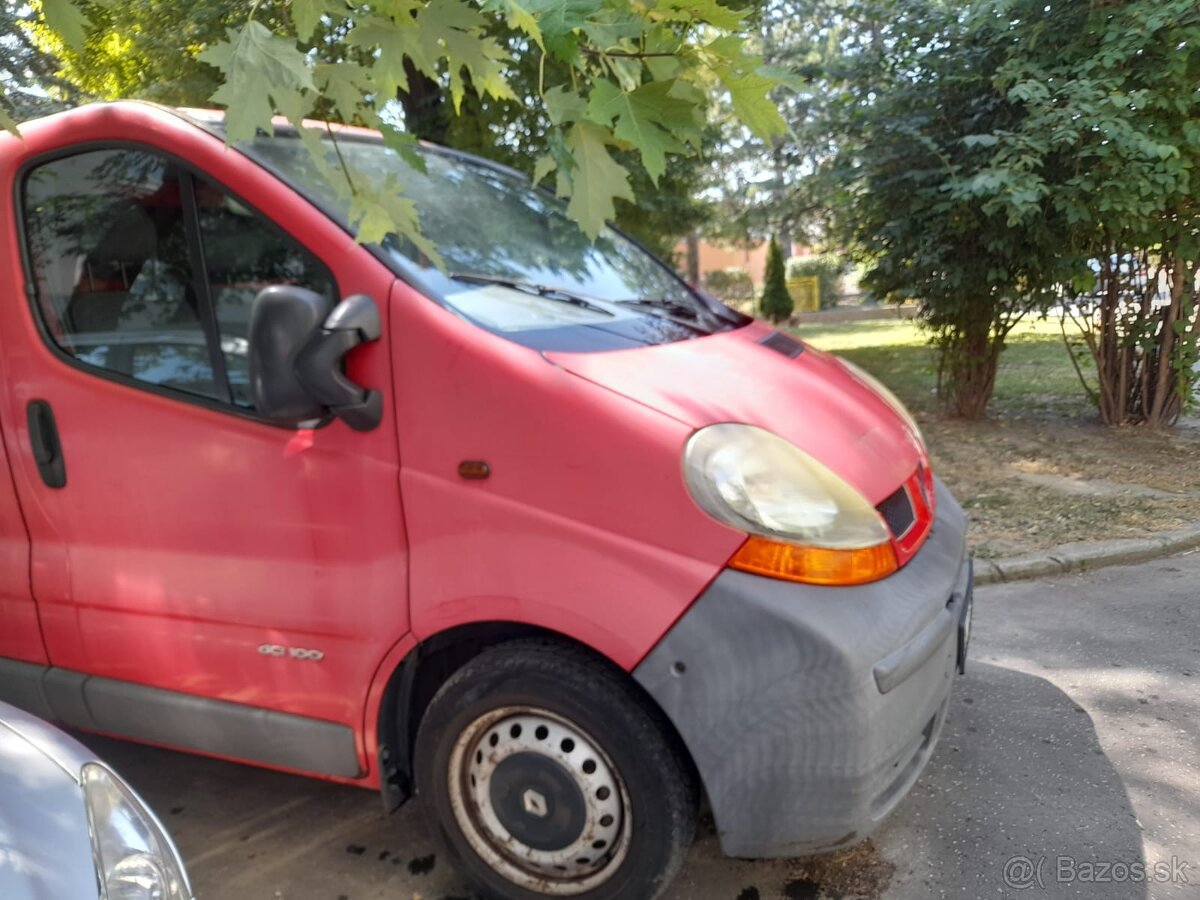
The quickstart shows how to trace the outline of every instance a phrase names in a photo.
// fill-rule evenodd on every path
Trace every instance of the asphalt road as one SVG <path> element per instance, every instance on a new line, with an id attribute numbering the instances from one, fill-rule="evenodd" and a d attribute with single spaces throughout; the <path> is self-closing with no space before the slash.
<path id="1" fill-rule="evenodd" d="M 710 823 L 704 829 L 670 895 L 671 900 L 817 900 L 823 898 L 1089 898 L 1121 900 L 1200 899 L 1200 553 L 1135 566 L 979 589 L 969 674 L 959 682 L 939 747 L 920 783 L 870 842 L 845 855 L 817 861 L 741 862 L 721 858 Z M 385 818 L 373 793 L 94 737 L 81 736 L 122 771 L 162 815 L 186 858 L 200 900 L 449 900 L 469 894 L 450 868 L 435 856 L 417 808 Z"/>

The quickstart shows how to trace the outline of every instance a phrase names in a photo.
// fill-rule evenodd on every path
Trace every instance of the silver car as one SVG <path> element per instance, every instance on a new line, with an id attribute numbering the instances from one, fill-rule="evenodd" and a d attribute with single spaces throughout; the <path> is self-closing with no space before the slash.
<path id="1" fill-rule="evenodd" d="M 0 702 L 0 897 L 4 900 L 192 900 L 190 886 L 178 852 L 157 818 L 122 780 L 78 742 L 42 720 Z"/>

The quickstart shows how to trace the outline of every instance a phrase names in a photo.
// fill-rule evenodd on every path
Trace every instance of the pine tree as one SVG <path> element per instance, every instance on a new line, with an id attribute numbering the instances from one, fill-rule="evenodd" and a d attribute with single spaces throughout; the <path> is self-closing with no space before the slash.
<path id="1" fill-rule="evenodd" d="M 760 310 L 763 316 L 773 322 L 778 323 L 788 318 L 793 310 L 793 300 L 787 289 L 786 282 L 785 267 L 781 247 L 776 240 L 772 239 L 769 247 L 766 264 L 764 289 L 760 302 Z"/>

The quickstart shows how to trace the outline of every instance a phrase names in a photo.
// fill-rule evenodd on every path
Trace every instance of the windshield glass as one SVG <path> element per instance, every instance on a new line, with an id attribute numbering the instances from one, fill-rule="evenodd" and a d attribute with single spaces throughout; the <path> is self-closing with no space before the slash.
<path id="1" fill-rule="evenodd" d="M 410 242 L 389 237 L 383 245 L 400 271 L 432 296 L 490 329 L 507 332 L 602 322 L 638 313 L 615 306 L 638 301 L 644 311 L 648 303 L 684 320 L 711 317 L 713 313 L 681 280 L 636 244 L 608 227 L 593 242 L 565 215 L 565 204 L 516 175 L 450 152 L 421 148 L 427 171 L 420 172 L 379 141 L 340 137 L 337 147 L 351 172 L 380 188 L 392 178 L 415 204 L 423 235 L 435 246 L 446 267 L 441 271 Z M 345 221 L 345 202 L 339 192 L 322 178 L 296 137 L 260 137 L 237 146 Z M 334 172 L 341 169 L 332 143 L 327 152 Z M 570 302 L 581 299 L 598 303 Z"/>

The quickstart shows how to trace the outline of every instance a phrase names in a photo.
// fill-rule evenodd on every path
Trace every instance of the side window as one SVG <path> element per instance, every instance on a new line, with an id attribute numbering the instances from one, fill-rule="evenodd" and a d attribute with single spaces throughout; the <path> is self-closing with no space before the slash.
<path id="1" fill-rule="evenodd" d="M 207 287 L 216 313 L 221 345 L 234 402 L 240 406 L 249 407 L 247 339 L 252 302 L 259 291 L 270 285 L 288 284 L 302 286 L 325 296 L 332 303 L 338 295 L 334 278 L 327 268 L 303 247 L 274 225 L 251 211 L 211 182 L 198 178 L 196 182 L 197 213 L 205 261 Z"/>
<path id="2" fill-rule="evenodd" d="M 24 196 L 28 241 L 38 302 L 52 338 L 64 352 L 86 363 L 146 382 L 210 398 L 219 397 L 202 323 L 187 246 L 179 173 L 167 161 L 149 152 L 103 149 L 45 163 L 28 176 Z"/>
<path id="3" fill-rule="evenodd" d="M 331 272 L 302 246 L 208 179 L 185 172 L 175 163 L 152 152 L 129 149 L 95 150 L 45 163 L 29 173 L 24 190 L 24 213 L 38 305 L 53 342 L 78 361 L 145 382 L 250 409 L 247 340 L 252 301 L 268 285 L 292 284 L 310 288 L 333 302 L 338 292 Z M 222 358 L 213 359 L 206 324 L 214 322 Z M 196 255 L 196 248 L 203 250 L 203 269 Z"/>

